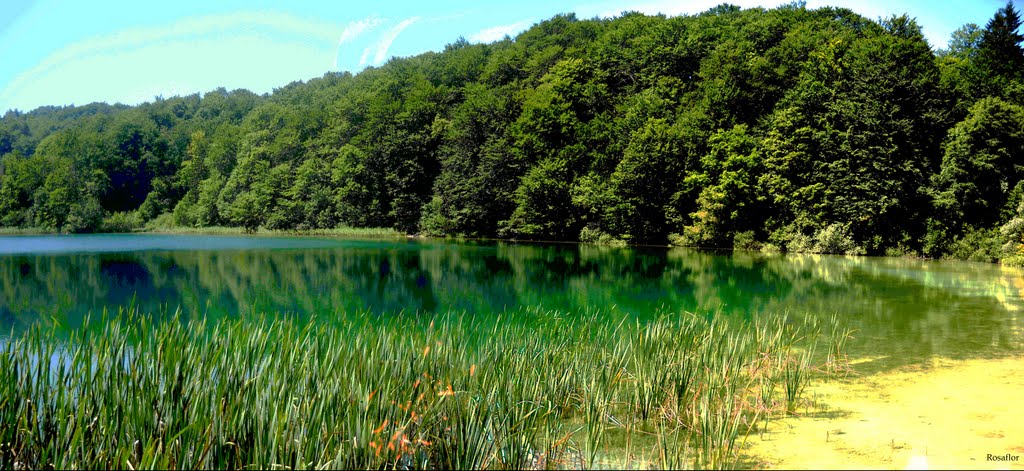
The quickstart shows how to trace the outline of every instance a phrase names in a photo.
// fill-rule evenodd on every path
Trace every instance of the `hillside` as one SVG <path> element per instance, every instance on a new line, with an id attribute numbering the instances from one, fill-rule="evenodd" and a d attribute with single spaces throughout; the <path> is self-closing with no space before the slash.
<path id="1" fill-rule="evenodd" d="M 132 106 L 98 104 L 7 113 L 0 122 L 0 226 L 71 232 L 122 230 L 144 224 L 289 229 L 384 227 L 430 235 L 640 243 L 749 248 L 765 245 L 794 252 L 909 254 L 1015 262 L 1022 253 L 1024 222 L 1018 208 L 1024 196 L 1024 59 L 1019 14 L 1011 4 L 995 12 L 988 26 L 967 25 L 956 32 L 949 48 L 933 52 L 915 21 L 905 16 L 873 21 L 844 8 L 808 9 L 797 3 L 770 10 L 720 6 L 698 15 L 672 18 L 628 14 L 612 19 L 581 20 L 570 14 L 556 16 L 515 37 L 489 44 L 471 44 L 460 38 L 440 52 L 393 59 L 381 67 L 289 84 L 265 96 L 223 89 Z"/>

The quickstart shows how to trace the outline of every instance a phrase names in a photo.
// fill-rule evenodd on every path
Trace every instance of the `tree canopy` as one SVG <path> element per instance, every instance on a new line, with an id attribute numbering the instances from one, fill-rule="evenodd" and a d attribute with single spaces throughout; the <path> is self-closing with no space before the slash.
<path id="1" fill-rule="evenodd" d="M 720 247 L 771 245 L 781 250 L 1001 258 L 1012 232 L 998 230 L 1019 217 L 1018 206 L 1024 194 L 1024 56 L 1019 13 L 1010 1 L 983 28 L 970 23 L 954 32 L 947 49 L 932 50 L 914 19 L 901 15 L 874 21 L 843 8 L 809 9 L 799 2 L 767 10 L 723 5 L 693 16 L 667 17 L 628 12 L 611 19 L 580 19 L 571 14 L 553 17 L 510 39 L 474 45 L 461 38 L 441 51 L 393 60 L 357 74 L 329 73 L 313 80 L 294 82 L 265 95 L 222 89 L 131 106 L 98 104 L 8 112 L 0 121 L 0 225 L 70 232 L 124 229 L 113 221 L 188 226 L 231 225 L 247 228 L 304 229 L 377 226 L 430 235 L 557 240 L 596 240 Z"/>

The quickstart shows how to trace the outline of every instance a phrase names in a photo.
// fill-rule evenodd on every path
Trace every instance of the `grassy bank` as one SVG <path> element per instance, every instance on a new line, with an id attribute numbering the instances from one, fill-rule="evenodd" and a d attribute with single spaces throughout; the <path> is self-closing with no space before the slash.
<path id="1" fill-rule="evenodd" d="M 0 227 L 0 236 L 21 235 L 32 235 L 53 234 L 57 233 L 54 231 L 49 231 L 45 229 L 32 227 L 27 228 L 17 227 Z"/>
<path id="2" fill-rule="evenodd" d="M 154 325 L 144 316 L 129 312 L 111 321 L 95 321 L 69 335 L 39 326 L 2 346 L 0 370 L 0 468 L 347 468 L 370 469 L 398 468 L 493 469 L 622 467 L 721 468 L 735 466 L 740 441 L 766 421 L 795 409 L 813 371 L 812 354 L 821 336 L 817 325 L 795 325 L 783 318 L 740 324 L 688 314 L 665 316 L 652 323 L 610 325 L 597 314 L 572 314 L 524 310 L 496 320 L 453 315 L 432 317 L 356 315 L 332 323 L 277 321 L 171 322 Z M 824 353 L 839 350 L 844 336 L 832 332 Z"/>
<path id="3" fill-rule="evenodd" d="M 396 230 L 389 228 L 364 228 L 342 227 L 327 229 L 289 230 L 274 230 L 261 228 L 252 233 L 240 227 L 211 226 L 205 227 L 126 227 L 119 230 L 113 229 L 103 231 L 99 233 L 127 233 L 131 232 L 142 233 L 173 234 L 246 235 L 290 235 L 371 238 L 405 237 L 406 235 Z M 10 227 L 0 227 L 0 236 L 11 235 L 42 235 L 61 234 L 57 231 L 36 227 L 24 228 Z"/>
<path id="4" fill-rule="evenodd" d="M 404 237 L 405 234 L 390 228 L 363 228 L 343 227 L 327 229 L 293 230 L 274 230 L 261 228 L 253 232 L 247 232 L 244 228 L 235 227 L 211 226 L 209 227 L 157 227 L 144 229 L 140 232 L 168 234 L 201 234 L 224 235 L 288 235 L 348 237 L 368 237 L 372 238 L 383 237 Z"/>

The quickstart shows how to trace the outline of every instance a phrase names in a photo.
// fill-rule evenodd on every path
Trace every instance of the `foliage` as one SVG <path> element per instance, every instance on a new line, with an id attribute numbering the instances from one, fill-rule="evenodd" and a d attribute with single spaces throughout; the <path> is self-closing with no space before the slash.
<path id="1" fill-rule="evenodd" d="M 734 249 L 741 250 L 761 250 L 763 245 L 755 240 L 755 235 L 753 231 L 745 231 L 743 232 L 737 232 L 734 236 L 732 245 Z"/>
<path id="2" fill-rule="evenodd" d="M 1002 254 L 998 228 L 990 229 L 969 229 L 962 235 L 954 239 L 950 245 L 947 257 L 955 259 L 982 262 L 996 262 Z"/>
<path id="3" fill-rule="evenodd" d="M 983 33 L 978 46 L 980 59 L 996 76 L 1006 79 L 1018 77 L 1024 67 L 1024 50 L 1020 49 L 1024 39 L 1019 30 L 1021 23 L 1020 15 L 1014 6 L 1012 0 L 1008 0 L 1007 4 L 998 10 L 994 16 L 988 23 Z"/>
<path id="4" fill-rule="evenodd" d="M 440 51 L 395 60 L 357 74 L 334 73 L 284 86 L 267 95 L 221 89 L 128 107 L 99 104 L 9 112 L 0 119 L 0 226 L 71 232 L 104 230 L 104 218 L 132 211 L 146 224 L 161 217 L 159 226 L 198 227 L 228 225 L 249 231 L 379 227 L 429 235 L 630 242 L 715 247 L 755 247 L 760 243 L 796 251 L 919 253 L 933 257 L 972 256 L 967 248 L 1012 219 L 1024 178 L 1015 163 L 1024 144 L 1024 52 L 1018 11 L 1010 1 L 983 26 L 968 24 L 954 32 L 947 48 L 934 52 L 915 21 L 904 14 L 874 21 L 842 8 L 807 9 L 801 2 L 770 9 L 743 9 L 725 4 L 694 16 L 668 17 L 626 13 L 616 18 L 582 20 L 571 14 L 544 20 L 516 37 L 481 45 L 459 39 Z"/>
<path id="5" fill-rule="evenodd" d="M 794 410 L 818 361 L 810 355 L 823 332 L 817 324 L 800 324 L 781 316 L 761 316 L 756 322 L 734 323 L 719 315 L 667 314 L 649 323 L 609 322 L 594 314 L 525 310 L 498 317 L 449 314 L 430 316 L 344 314 L 336 324 L 252 318 L 214 322 L 168 314 L 151 316 L 129 309 L 110 319 L 104 315 L 59 338 L 62 328 L 36 326 L 0 347 L 0 462 L 0 468 L 194 468 L 499 469 L 544 469 L 578 462 L 585 453 L 588 466 L 667 467 L 665 454 L 648 462 L 611 462 L 605 431 L 623 428 L 639 442 L 652 433 L 683 448 L 672 454 L 675 465 L 703 469 L 731 469 L 737 464 L 740 442 L 756 423 Z M 836 330 L 824 340 L 836 345 Z M 510 319 L 527 319 L 531 327 Z"/>
<path id="6" fill-rule="evenodd" d="M 1000 228 L 1000 234 L 1004 243 L 1001 249 L 1000 259 L 1003 264 L 1013 266 L 1024 266 L 1024 198 L 1022 198 L 1017 208 L 1016 215 Z"/>
<path id="7" fill-rule="evenodd" d="M 936 216 L 931 229 L 935 240 L 931 254 L 936 256 L 951 240 L 962 236 L 973 228 L 994 228 L 996 224 L 1004 222 L 1002 209 L 1010 202 L 1010 194 L 1019 184 L 1024 176 L 1016 163 L 1024 148 L 1024 108 L 992 97 L 981 100 L 971 108 L 969 115 L 950 130 L 945 145 L 941 171 L 932 178 L 935 191 L 934 201 Z M 954 251 L 963 255 L 963 249 Z"/>
<path id="8" fill-rule="evenodd" d="M 161 231 L 172 230 L 177 227 L 174 221 L 173 213 L 163 213 L 155 218 L 146 222 L 143 229 L 150 231 Z"/>
<path id="9" fill-rule="evenodd" d="M 580 243 L 613 246 L 625 246 L 626 242 L 596 228 L 584 227 L 579 236 Z"/>
<path id="10" fill-rule="evenodd" d="M 142 227 L 142 220 L 137 212 L 115 212 L 104 218 L 101 227 L 101 232 L 127 233 L 132 232 Z"/>
<path id="11" fill-rule="evenodd" d="M 857 246 L 850 235 L 848 228 L 839 224 L 831 224 L 818 232 L 815 236 L 816 243 L 813 250 L 814 253 L 856 255 L 861 255 L 865 252 L 861 247 Z"/>

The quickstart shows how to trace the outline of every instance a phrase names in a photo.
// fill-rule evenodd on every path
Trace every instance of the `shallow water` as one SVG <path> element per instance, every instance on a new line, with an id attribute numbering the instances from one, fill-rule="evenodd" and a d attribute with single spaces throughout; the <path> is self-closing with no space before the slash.
<path id="1" fill-rule="evenodd" d="M 411 239 L 361 240 L 309 237 L 141 235 L 0 236 L 0 329 L 17 332 L 37 322 L 53 319 L 68 327 L 79 326 L 86 315 L 135 303 L 141 311 L 169 317 L 179 307 L 184 318 L 206 316 L 216 318 L 283 312 L 329 320 L 348 312 L 367 310 L 383 315 L 460 311 L 489 316 L 526 306 L 571 311 L 598 309 L 613 320 L 624 316 L 647 320 L 661 311 L 704 311 L 745 318 L 776 312 L 827 317 L 834 313 L 857 332 L 849 345 L 852 357 L 873 359 L 866 368 L 886 369 L 938 357 L 958 358 L 997 357 L 1023 350 L 1024 336 L 1021 319 L 1024 272 L 989 264 L 904 259 L 743 253 L 723 254 L 683 249 L 594 247 L 569 244 L 521 244 L 498 242 L 459 242 Z"/>

